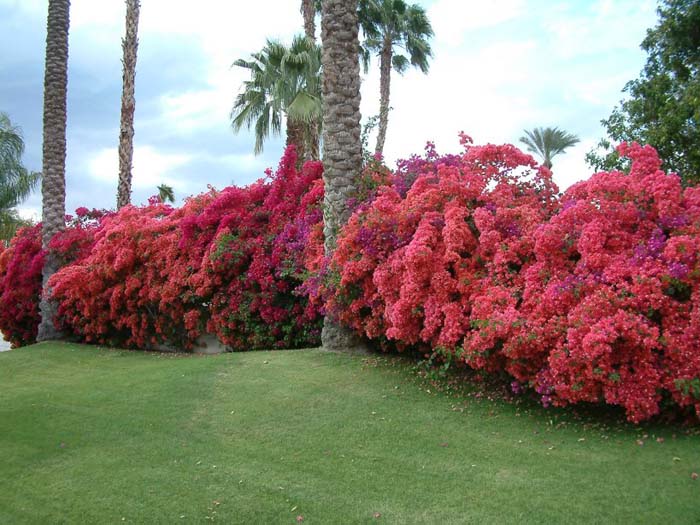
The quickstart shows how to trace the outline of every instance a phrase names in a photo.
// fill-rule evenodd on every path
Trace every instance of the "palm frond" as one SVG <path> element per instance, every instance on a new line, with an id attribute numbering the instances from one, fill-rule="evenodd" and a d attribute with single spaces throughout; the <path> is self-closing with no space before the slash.
<path id="1" fill-rule="evenodd" d="M 322 116 L 322 105 L 320 99 L 304 91 L 300 91 L 287 109 L 287 117 L 292 121 L 307 123 L 313 122 L 319 120 Z"/>
<path id="2" fill-rule="evenodd" d="M 567 132 L 556 127 L 549 127 L 545 128 L 539 127 L 532 130 L 524 130 L 525 135 L 519 138 L 520 142 L 527 146 L 528 151 L 537 154 L 542 160 L 542 164 L 548 168 L 552 168 L 552 158 L 561 153 L 579 142 L 579 138 L 575 135 Z"/>
<path id="3" fill-rule="evenodd" d="M 236 98 L 231 113 L 232 128 L 237 132 L 245 126 L 249 129 L 254 128 L 256 137 L 255 148 L 256 155 L 262 151 L 264 141 L 270 133 L 275 134 L 281 133 L 283 117 L 308 122 L 321 119 L 320 107 L 321 91 L 320 73 L 321 67 L 321 48 L 314 42 L 304 36 L 296 36 L 289 48 L 275 40 L 268 40 L 262 51 L 251 54 L 252 60 L 237 59 L 233 64 L 246 69 L 250 72 L 250 79 L 244 83 L 243 88 Z"/>

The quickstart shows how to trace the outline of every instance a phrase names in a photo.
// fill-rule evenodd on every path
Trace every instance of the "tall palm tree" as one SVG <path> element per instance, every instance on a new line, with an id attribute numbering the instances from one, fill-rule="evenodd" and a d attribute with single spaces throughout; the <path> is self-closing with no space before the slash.
<path id="1" fill-rule="evenodd" d="M 69 20 L 70 0 L 49 0 L 48 5 L 45 70 L 44 84 L 43 139 L 42 199 L 42 246 L 46 250 L 53 235 L 65 227 L 65 170 L 66 148 L 66 110 Z M 43 291 L 40 303 L 41 319 L 37 339 L 40 341 L 59 337 L 60 333 L 55 329 L 53 321 L 56 309 L 55 304 L 48 300 L 49 293 L 47 283 L 49 279 L 58 268 L 58 260 L 49 252 L 46 257 L 42 273 L 43 281 Z"/>
<path id="2" fill-rule="evenodd" d="M 0 112 L 0 241 L 7 241 L 12 237 L 19 226 L 25 225 L 27 221 L 22 221 L 13 208 L 25 199 L 36 187 L 40 179 L 40 174 L 28 171 L 22 164 L 21 160 L 24 150 L 24 144 L 21 129 L 13 124 L 7 114 Z"/>
<path id="3" fill-rule="evenodd" d="M 256 140 L 254 150 L 256 154 L 262 152 L 264 142 L 270 134 L 280 135 L 283 123 L 286 119 L 287 144 L 296 144 L 301 158 L 319 159 L 318 139 L 322 112 L 320 76 L 321 60 L 321 49 L 317 44 L 302 36 L 296 36 L 289 49 L 278 41 L 268 40 L 262 51 L 251 54 L 252 60 L 238 59 L 233 64 L 250 71 L 250 79 L 244 83 L 243 89 L 236 98 L 231 114 L 232 124 L 235 131 L 254 128 Z"/>
<path id="4" fill-rule="evenodd" d="M 424 73 L 428 72 L 432 51 L 429 41 L 434 33 L 425 11 L 420 5 L 408 5 L 402 0 L 360 0 L 360 21 L 365 35 L 363 59 L 367 70 L 370 55 L 374 53 L 379 57 L 380 67 L 380 105 L 378 134 L 375 152 L 382 155 L 387 133 L 390 96 L 391 69 L 402 75 L 411 66 L 417 67 Z"/>
<path id="5" fill-rule="evenodd" d="M 576 135 L 567 132 L 556 127 L 549 127 L 545 128 L 539 127 L 532 130 L 524 130 L 525 135 L 520 138 L 520 142 L 526 145 L 529 151 L 541 157 L 543 165 L 550 169 L 552 168 L 552 159 L 580 141 Z"/>
<path id="6" fill-rule="evenodd" d="M 138 44 L 138 28 L 140 5 L 140 0 L 126 0 L 126 28 L 125 37 L 122 41 L 123 57 L 123 87 L 121 105 L 121 119 L 119 143 L 119 178 L 117 198 L 117 209 L 130 203 L 132 172 L 134 126 L 133 126 L 135 106 L 135 79 Z"/>
<path id="7" fill-rule="evenodd" d="M 360 90 L 358 0 L 323 0 L 322 6 L 323 122 L 324 204 L 323 208 L 325 245 L 326 254 L 330 255 L 334 249 L 338 230 L 349 219 L 348 199 L 354 196 L 362 164 L 361 130 L 360 123 Z M 322 345 L 327 348 L 350 348 L 357 345 L 351 332 L 334 323 L 330 318 L 326 317 L 322 333 Z"/>

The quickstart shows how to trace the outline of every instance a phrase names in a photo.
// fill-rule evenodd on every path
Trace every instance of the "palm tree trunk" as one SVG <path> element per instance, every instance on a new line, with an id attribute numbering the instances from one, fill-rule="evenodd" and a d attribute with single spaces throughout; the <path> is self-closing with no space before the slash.
<path id="1" fill-rule="evenodd" d="M 308 155 L 308 160 L 320 160 L 320 136 L 319 123 L 315 120 L 308 124 L 307 135 L 307 143 L 306 148 Z"/>
<path id="2" fill-rule="evenodd" d="M 39 326 L 37 340 L 57 339 L 61 335 L 56 329 L 53 322 L 56 310 L 55 302 L 49 300 L 50 292 L 47 285 L 48 280 L 58 268 L 58 261 L 48 250 L 49 242 L 54 234 L 65 228 L 65 171 L 66 149 L 66 115 L 68 46 L 70 0 L 49 0 L 48 8 L 44 89 L 43 134 L 42 214 L 42 246 L 47 252 L 42 273 L 43 291 L 40 303 L 41 321 Z"/>
<path id="3" fill-rule="evenodd" d="M 324 203 L 324 231 L 326 256 L 330 255 L 335 248 L 337 232 L 349 219 L 348 199 L 355 194 L 362 163 L 360 115 L 360 81 L 357 0 L 322 0 L 322 67 L 323 121 Z M 322 333 L 322 345 L 328 349 L 347 349 L 356 347 L 356 340 L 351 332 L 326 317 Z"/>
<path id="4" fill-rule="evenodd" d="M 306 143 L 306 128 L 305 124 L 297 122 L 292 122 L 287 118 L 286 131 L 286 146 L 293 145 L 296 147 L 297 157 L 297 168 L 299 168 L 307 158 Z"/>
<path id="5" fill-rule="evenodd" d="M 140 0 L 126 0 L 126 35 L 122 41 L 123 55 L 123 86 L 121 106 L 121 117 L 119 151 L 119 178 L 117 200 L 118 209 L 130 203 L 133 153 L 133 143 L 134 129 L 133 125 L 135 106 L 135 77 L 138 43 L 138 27 L 140 4 Z"/>
<path id="6" fill-rule="evenodd" d="M 384 42 L 380 58 L 380 107 L 378 133 L 375 153 L 383 154 L 388 125 L 389 106 L 390 94 L 390 85 L 392 61 L 392 44 L 390 40 Z"/>
<path id="7" fill-rule="evenodd" d="M 315 42 L 315 17 L 316 13 L 315 4 L 315 0 L 302 0 L 302 8 L 301 8 L 304 20 L 304 24 L 305 36 L 311 40 Z"/>

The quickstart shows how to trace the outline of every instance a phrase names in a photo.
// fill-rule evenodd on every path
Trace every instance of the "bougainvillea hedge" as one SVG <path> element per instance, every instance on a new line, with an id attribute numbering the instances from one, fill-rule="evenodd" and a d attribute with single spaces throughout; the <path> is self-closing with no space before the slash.
<path id="1" fill-rule="evenodd" d="M 308 162 L 300 172 L 295 169 L 296 153 L 290 148 L 285 154 L 276 173 L 243 188 L 229 187 L 220 192 L 213 190 L 187 201 L 182 208 L 176 209 L 154 200 L 144 207 L 127 206 L 103 221 L 89 256 L 60 270 L 50 282 L 59 305 L 60 328 L 86 341 L 146 349 L 162 348 L 191 349 L 203 334 L 215 334 L 222 343 L 234 349 L 307 346 L 319 344 L 320 315 L 297 290 L 305 275 L 307 238 L 321 219 L 321 164 Z"/>
<path id="2" fill-rule="evenodd" d="M 338 240 L 338 248 L 328 266 L 325 292 L 330 313 L 368 338 L 398 347 L 422 347 L 434 351 L 440 358 L 490 372 L 507 374 L 515 391 L 530 388 L 539 394 L 544 405 L 564 405 L 581 402 L 602 402 L 623 407 L 628 419 L 638 423 L 672 407 L 700 414 L 700 188 L 682 188 L 678 176 L 660 171 L 661 164 L 653 148 L 622 145 L 619 152 L 632 160 L 630 173 L 599 173 L 571 187 L 558 199 L 548 170 L 536 167 L 531 158 L 511 146 L 470 146 L 467 141 L 465 155 L 441 158 L 431 150 L 426 158 L 411 160 L 418 173 L 404 172 L 416 180 L 404 196 L 397 185 L 381 188 L 375 201 L 355 212 Z"/>
<path id="3" fill-rule="evenodd" d="M 333 258 L 323 257 L 321 164 L 312 162 L 297 170 L 294 149 L 287 150 L 277 171 L 247 187 L 208 191 L 176 209 L 154 200 L 144 207 L 131 207 L 100 217 L 83 210 L 51 247 L 62 255 L 65 265 L 51 281 L 62 330 L 84 341 L 148 349 L 167 347 L 191 349 L 203 334 L 212 334 L 232 349 L 316 346 L 322 314 L 330 315 L 385 349 L 413 349 L 444 361 L 499 375 L 516 391 L 531 390 L 545 406 L 587 402 L 617 405 L 636 423 L 662 413 L 700 414 L 700 188 L 683 188 L 677 175 L 662 173 L 657 155 L 650 147 L 622 145 L 619 152 L 631 160 L 631 173 L 599 173 L 559 194 L 549 171 L 513 146 L 474 146 L 464 134 L 462 154 L 440 156 L 429 143 L 424 156 L 409 157 L 392 172 L 379 162 L 370 161 L 362 175 L 359 193 L 348 203 L 355 211 L 340 235 Z M 15 345 L 30 343 L 35 336 L 42 255 L 37 227 L 22 230 L 0 257 L 0 327 Z"/>
<path id="4" fill-rule="evenodd" d="M 39 321 L 39 297 L 42 279 L 42 270 L 45 255 L 41 245 L 41 224 L 20 229 L 12 240 L 9 247 L 0 253 L 0 330 L 14 347 L 33 343 L 36 337 Z M 48 247 L 57 255 L 61 264 L 66 265 L 84 258 L 90 253 L 94 240 L 95 232 L 100 228 L 101 222 L 105 215 L 103 211 L 79 208 L 74 216 L 66 216 L 66 229 L 55 236 Z"/>

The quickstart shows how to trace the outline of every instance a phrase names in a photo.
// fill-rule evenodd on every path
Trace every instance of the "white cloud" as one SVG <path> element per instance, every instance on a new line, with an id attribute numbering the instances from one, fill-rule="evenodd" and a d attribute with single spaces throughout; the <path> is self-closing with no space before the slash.
<path id="1" fill-rule="evenodd" d="M 168 122 L 180 133 L 189 134 L 195 133 L 199 130 L 209 127 L 214 123 L 228 121 L 228 113 L 231 107 L 233 96 L 228 90 L 214 87 L 210 89 L 180 93 L 165 94 L 161 97 L 162 117 L 163 121 Z"/>
<path id="2" fill-rule="evenodd" d="M 526 40 L 501 42 L 478 49 L 468 54 L 444 53 L 434 62 L 428 76 L 412 69 L 403 77 L 396 75 L 392 77 L 391 111 L 385 156 L 390 161 L 422 151 L 427 140 L 434 140 L 441 152 L 458 150 L 458 132 L 463 131 L 473 136 L 477 143 L 490 142 L 502 143 L 508 141 L 529 121 L 537 121 L 541 110 L 528 102 L 528 85 L 533 74 L 530 64 L 536 50 L 534 42 Z M 378 74 L 373 72 L 363 89 L 363 110 L 369 115 L 378 113 Z M 516 84 L 520 89 L 509 89 Z"/>
<path id="3" fill-rule="evenodd" d="M 22 219 L 29 220 L 35 222 L 39 222 L 41 219 L 41 209 L 39 208 L 27 206 L 19 206 L 15 208 L 18 214 Z"/>
<path id="4" fill-rule="evenodd" d="M 426 140 L 436 140 L 439 151 L 459 151 L 456 134 L 463 129 L 478 142 L 517 142 L 523 128 L 555 124 L 580 135 L 583 143 L 555 160 L 555 172 L 562 187 L 589 173 L 582 158 L 603 132 L 598 122 L 609 115 L 625 82 L 637 76 L 645 55 L 638 47 L 648 27 L 654 26 L 656 0 L 597 0 L 593 1 L 497 0 L 482 2 L 455 0 L 418 1 L 426 6 L 436 34 L 433 44 L 434 56 L 428 77 L 414 70 L 392 77 L 391 112 L 386 150 L 388 160 L 421 152 Z M 222 187 L 243 171 L 261 173 L 264 166 L 277 163 L 271 147 L 264 157 L 228 154 L 221 146 L 231 135 L 228 116 L 235 96 L 245 79 L 245 71 L 230 67 L 233 61 L 260 49 L 268 36 L 288 40 L 303 27 L 298 2 L 267 0 L 248 2 L 213 0 L 150 0 L 142 2 L 139 57 L 149 56 L 148 64 L 158 64 L 159 55 L 181 68 L 185 77 L 176 89 L 167 87 L 155 101 L 139 97 L 144 87 L 137 76 L 136 146 L 134 185 L 148 190 L 163 182 L 197 192 L 204 191 L 208 182 Z M 121 39 L 124 29 L 124 0 L 71 0 L 71 71 L 90 75 L 90 90 L 96 90 L 104 82 L 115 93 L 121 78 Z M 69 156 L 76 154 L 76 173 L 89 173 L 93 180 L 107 181 L 116 189 L 117 171 L 116 148 L 109 148 L 115 141 L 89 146 L 97 150 L 85 161 L 84 152 L 69 143 Z M 10 17 L 29 14 L 37 27 L 45 24 L 47 0 L 0 0 L 0 5 L 9 7 Z M 148 145 L 177 138 L 179 145 L 192 137 L 211 138 L 224 155 L 190 147 L 169 155 Z M 378 69 L 375 64 L 362 86 L 364 118 L 378 113 Z M 178 183 L 172 172 L 201 161 L 213 168 L 207 176 Z M 74 81 L 68 88 L 76 105 L 82 102 Z M 196 52 L 171 59 L 185 45 Z M 231 139 L 252 146 L 251 134 Z M 145 121 L 143 107 L 156 108 Z M 32 50 L 43 63 L 43 49 Z"/>
<path id="5" fill-rule="evenodd" d="M 192 154 L 169 154 L 163 153 L 150 146 L 137 146 L 134 151 L 132 178 L 132 186 L 134 190 L 141 189 L 151 189 L 155 190 L 158 185 L 165 183 L 177 190 L 185 190 L 186 182 L 172 177 L 172 171 L 187 164 L 193 160 Z M 107 148 L 100 151 L 88 161 L 88 171 L 93 178 L 100 181 L 113 182 L 115 187 L 118 179 L 118 155 L 117 148 Z"/>
<path id="6" fill-rule="evenodd" d="M 594 139 L 584 139 L 576 145 L 567 150 L 566 153 L 556 156 L 553 160 L 553 176 L 554 180 L 562 191 L 575 183 L 588 178 L 594 172 L 586 165 L 585 158 L 586 153 L 592 149 L 598 141 Z"/>

